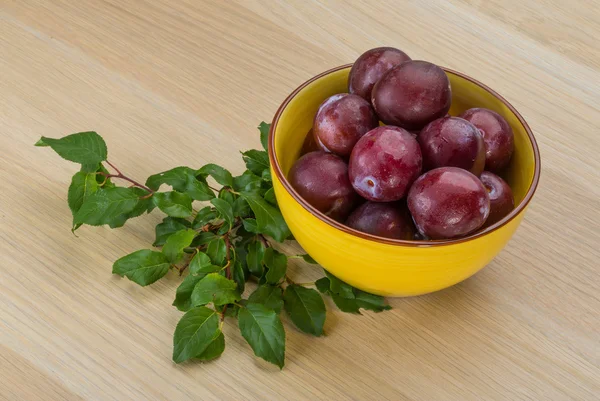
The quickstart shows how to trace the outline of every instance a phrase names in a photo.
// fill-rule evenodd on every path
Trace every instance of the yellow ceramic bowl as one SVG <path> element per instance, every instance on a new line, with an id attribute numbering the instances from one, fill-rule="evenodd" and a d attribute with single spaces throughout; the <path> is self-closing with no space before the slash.
<path id="1" fill-rule="evenodd" d="M 514 131 L 515 149 L 510 169 L 505 176 L 514 193 L 516 207 L 511 214 L 489 228 L 466 237 L 453 240 L 421 241 L 392 240 L 356 231 L 325 216 L 302 199 L 291 186 L 285 177 L 298 157 L 305 137 L 311 127 L 315 113 L 323 100 L 333 94 L 347 92 L 347 80 L 351 65 L 345 65 L 320 74 L 301 85 L 281 105 L 272 122 L 269 141 L 269 154 L 276 197 L 283 215 L 297 241 L 315 260 L 331 273 L 355 287 L 377 294 L 389 296 L 410 296 L 428 293 L 451 286 L 471 276 L 491 261 L 508 242 L 523 218 L 525 210 L 537 187 L 540 171 L 540 158 L 537 145 L 530 129 L 519 113 L 502 97 L 486 86 L 458 72 L 445 69 L 451 83 L 453 96 L 450 114 L 457 115 L 471 107 L 483 107 L 493 110 L 505 117 Z"/>

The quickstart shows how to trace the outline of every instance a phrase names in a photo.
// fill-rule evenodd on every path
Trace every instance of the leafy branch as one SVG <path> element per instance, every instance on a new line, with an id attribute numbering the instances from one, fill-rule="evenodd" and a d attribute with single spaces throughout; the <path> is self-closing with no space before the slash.
<path id="1" fill-rule="evenodd" d="M 383 298 L 354 288 L 327 272 L 326 276 L 313 283 L 295 283 L 287 273 L 289 259 L 301 259 L 310 264 L 317 264 L 309 255 L 284 255 L 272 245 L 291 239 L 291 233 L 280 212 L 274 195 L 267 152 L 268 124 L 261 123 L 259 129 L 264 150 L 251 150 L 241 153 L 247 169 L 237 177 L 217 164 L 208 164 L 198 169 L 182 166 L 150 176 L 143 184 L 124 174 L 112 163 L 107 160 L 107 145 L 96 132 L 82 132 L 57 139 L 42 137 L 35 146 L 49 146 L 63 158 L 80 164 L 82 169 L 73 176 L 67 195 L 73 218 L 73 232 L 83 225 L 121 227 L 130 219 L 151 212 L 157 208 L 166 215 L 155 229 L 154 249 L 141 249 L 119 259 L 113 264 L 113 272 L 142 286 L 153 284 L 174 269 L 183 278 L 177 289 L 173 305 L 184 314 L 175 329 L 173 341 L 173 360 L 178 363 L 191 359 L 206 361 L 219 357 L 226 347 L 222 330 L 224 319 L 229 318 L 237 319 L 240 331 L 256 355 L 283 368 L 285 356 L 285 331 L 280 318 L 281 311 L 285 310 L 293 324 L 301 331 L 316 336 L 322 335 L 326 318 L 326 309 L 322 295 L 330 296 L 341 311 L 360 314 L 360 308 L 377 312 L 389 309 Z M 129 187 L 116 186 L 114 179 L 129 182 Z M 246 292 L 247 282 L 255 288 Z"/>

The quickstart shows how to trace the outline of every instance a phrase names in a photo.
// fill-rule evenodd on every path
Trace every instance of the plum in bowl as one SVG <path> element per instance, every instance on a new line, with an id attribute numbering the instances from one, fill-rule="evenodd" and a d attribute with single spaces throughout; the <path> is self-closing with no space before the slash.
<path id="1" fill-rule="evenodd" d="M 292 92 L 279 108 L 272 122 L 269 140 L 269 155 L 275 192 L 281 211 L 295 238 L 310 255 L 327 270 L 349 284 L 372 293 L 388 296 L 412 296 L 436 291 L 453 285 L 471 276 L 488 264 L 502 249 L 512 236 L 523 218 L 526 209 L 535 192 L 540 176 L 540 155 L 533 133 L 520 114 L 503 98 L 490 88 L 463 74 L 443 68 L 452 88 L 450 115 L 456 116 L 474 107 L 483 107 L 499 114 L 509 123 L 514 135 L 514 151 L 510 164 L 503 172 L 503 176 L 512 189 L 515 207 L 508 215 L 493 224 L 460 238 L 432 240 L 414 240 L 386 238 L 353 229 L 319 211 L 300 196 L 287 179 L 290 170 L 299 157 L 307 133 L 311 128 L 315 114 L 324 99 L 336 94 L 346 92 L 351 65 L 344 65 L 325 72 L 309 80 Z"/>

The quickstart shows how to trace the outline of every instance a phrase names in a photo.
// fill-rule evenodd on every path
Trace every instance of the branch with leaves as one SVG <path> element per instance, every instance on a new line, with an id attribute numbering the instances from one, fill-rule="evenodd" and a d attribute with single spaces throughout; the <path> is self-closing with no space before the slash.
<path id="1" fill-rule="evenodd" d="M 248 170 L 235 178 L 229 171 L 215 164 L 208 164 L 198 169 L 182 166 L 149 177 L 144 185 L 124 174 L 107 158 L 108 154 L 105 141 L 96 132 L 83 132 L 56 139 L 42 137 L 35 146 L 48 146 L 66 160 L 81 164 L 81 169 L 73 177 L 66 196 L 73 216 L 72 231 L 83 225 L 121 227 L 130 219 L 152 212 L 156 207 L 167 216 L 156 227 L 153 249 L 138 250 L 117 260 L 113 266 L 113 272 L 142 286 L 151 285 L 172 270 L 184 278 L 177 289 L 173 306 L 185 313 L 176 327 L 173 340 L 173 360 L 178 363 L 191 359 L 206 361 L 216 358 L 224 351 L 225 343 L 222 327 L 226 318 L 237 319 L 240 331 L 256 355 L 280 367 L 285 363 L 285 331 L 279 314 L 284 309 L 297 329 L 314 336 L 322 335 L 326 317 L 326 308 L 321 294 L 329 296 L 341 311 L 358 314 L 363 309 L 379 312 L 390 308 L 381 297 L 356 289 L 328 273 L 314 283 L 295 283 L 287 274 L 288 259 L 300 258 L 309 263 L 317 263 L 308 255 L 285 255 L 273 247 L 273 243 L 281 243 L 291 238 L 291 234 L 278 208 L 272 185 L 268 155 L 266 151 L 269 125 L 263 122 L 259 127 L 263 150 L 251 150 L 241 153 Z M 247 298 L 243 297 L 248 280 L 258 284 Z M 209 177 L 221 187 L 216 188 L 208 183 Z M 196 203 L 203 207 L 195 210 Z M 117 186 L 122 182 L 129 186 Z"/>

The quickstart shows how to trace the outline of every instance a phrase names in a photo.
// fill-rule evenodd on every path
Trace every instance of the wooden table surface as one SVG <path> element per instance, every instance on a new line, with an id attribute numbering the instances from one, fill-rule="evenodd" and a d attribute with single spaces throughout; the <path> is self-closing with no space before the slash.
<path id="1" fill-rule="evenodd" d="M 594 400 L 600 395 L 600 44 L 600 3 L 592 0 L 555 1 L 485 0 L 345 2 L 341 1 L 51 0 L 0 0 L 0 399 L 7 400 L 229 400 L 322 399 L 401 400 Z M 258 147 L 257 123 L 270 118 L 287 94 L 306 79 L 334 66 L 351 62 L 365 49 L 382 45 L 398 46 L 414 57 L 459 70 L 495 88 L 521 112 L 533 129 L 541 149 L 543 168 L 539 189 L 518 232 L 505 249 L 486 269 L 463 283 L 431 295 L 390 301 L 394 310 L 381 314 L 347 315 L 333 310 L 328 314 L 325 337 L 316 339 L 288 329 L 286 368 L 282 371 L 254 357 L 232 320 L 226 324 L 227 349 L 217 362 L 176 365 L 171 361 L 172 333 L 181 313 L 170 305 L 180 278 L 173 274 L 146 289 L 110 274 L 114 259 L 151 244 L 159 213 L 137 219 L 118 230 L 84 227 L 73 237 L 65 194 L 76 167 L 48 150 L 31 146 L 41 136 L 57 137 L 84 130 L 96 130 L 106 138 L 111 160 L 138 179 L 175 166 L 218 162 L 239 173 L 243 166 L 237 150 Z M 301 280 L 321 276 L 318 268 L 297 264 L 292 274 Z"/>

